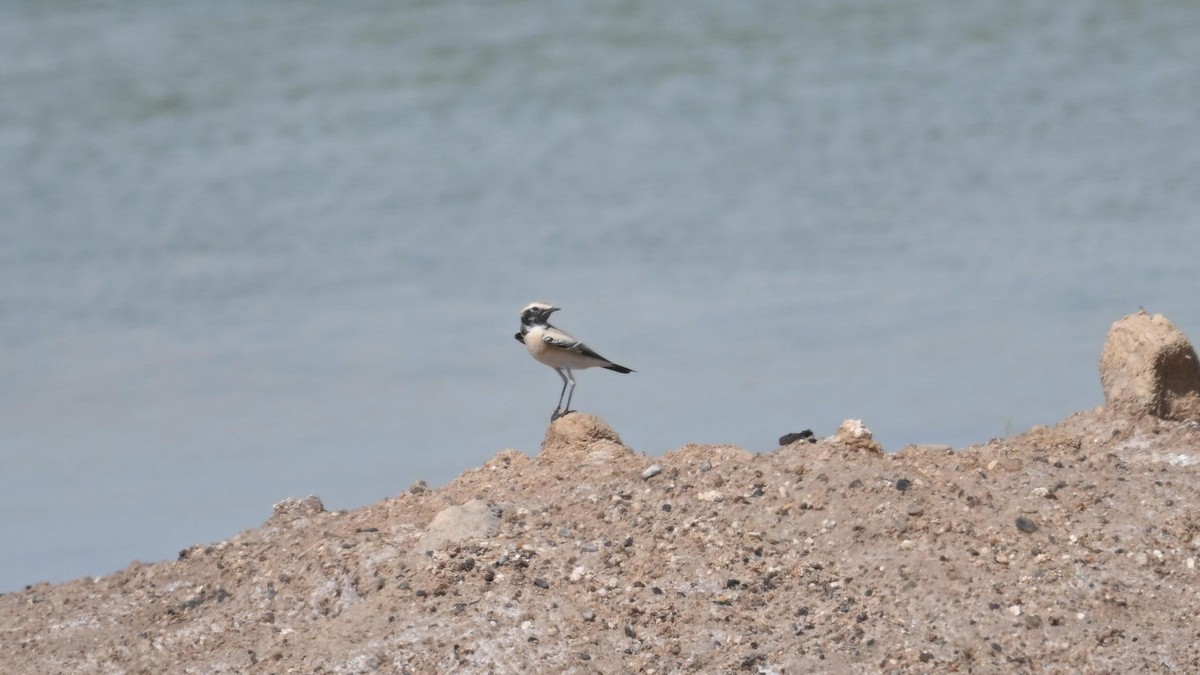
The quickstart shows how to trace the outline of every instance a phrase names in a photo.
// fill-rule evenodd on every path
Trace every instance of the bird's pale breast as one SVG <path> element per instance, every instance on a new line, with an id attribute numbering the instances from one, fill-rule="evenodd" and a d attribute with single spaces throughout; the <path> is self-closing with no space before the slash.
<path id="1" fill-rule="evenodd" d="M 548 334 L 544 327 L 538 326 L 530 329 L 526 336 L 524 342 L 532 356 L 540 362 L 554 368 L 580 369 L 604 365 L 608 362 L 589 357 L 583 354 L 546 343 L 543 338 Z M 557 330 L 555 336 L 571 340 L 570 336 Z"/>

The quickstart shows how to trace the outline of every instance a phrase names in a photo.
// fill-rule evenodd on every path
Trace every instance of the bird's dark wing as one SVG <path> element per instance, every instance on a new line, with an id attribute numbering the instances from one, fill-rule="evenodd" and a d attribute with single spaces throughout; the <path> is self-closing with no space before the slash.
<path id="1" fill-rule="evenodd" d="M 560 337 L 549 334 L 545 334 L 542 339 L 546 343 L 550 345 L 603 361 L 607 362 L 608 360 L 581 342 L 572 338 L 568 338 Z"/>

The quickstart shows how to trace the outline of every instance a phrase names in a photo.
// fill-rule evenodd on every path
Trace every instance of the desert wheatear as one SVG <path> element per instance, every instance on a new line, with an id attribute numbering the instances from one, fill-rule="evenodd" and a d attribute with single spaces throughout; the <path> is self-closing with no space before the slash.
<path id="1" fill-rule="evenodd" d="M 525 345 L 532 356 L 540 362 L 553 368 L 563 380 L 563 387 L 552 420 L 568 413 L 575 385 L 572 370 L 599 367 L 622 373 L 635 372 L 628 368 L 611 362 L 575 338 L 551 325 L 548 321 L 550 314 L 561 309 L 545 303 L 533 302 L 521 311 L 521 329 L 514 337 Z M 567 400 L 566 407 L 561 406 L 565 394 Z M 569 383 L 570 393 L 566 392 Z"/>

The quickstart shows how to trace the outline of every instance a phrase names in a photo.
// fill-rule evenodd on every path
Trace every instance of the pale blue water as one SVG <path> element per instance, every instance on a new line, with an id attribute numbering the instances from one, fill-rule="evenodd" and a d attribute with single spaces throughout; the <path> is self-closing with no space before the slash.
<path id="1" fill-rule="evenodd" d="M 507 446 L 535 454 L 561 382 L 513 341 L 519 308 L 537 298 L 561 305 L 558 324 L 639 373 L 580 372 L 575 408 L 605 417 L 635 449 L 656 455 L 689 442 L 730 443 L 767 452 L 782 433 L 810 428 L 825 436 L 845 418 L 862 418 L 889 450 L 911 442 L 972 444 L 1101 403 L 1096 364 L 1108 324 L 1141 306 L 1163 313 L 1200 340 L 1200 6 L 1190 2 L 700 2 L 144 2 L 0 3 L 0 589 L 113 571 L 134 559 L 155 560 L 261 523 L 279 499 L 316 493 L 332 508 L 353 508 L 402 491 L 418 478 L 441 484 Z"/>

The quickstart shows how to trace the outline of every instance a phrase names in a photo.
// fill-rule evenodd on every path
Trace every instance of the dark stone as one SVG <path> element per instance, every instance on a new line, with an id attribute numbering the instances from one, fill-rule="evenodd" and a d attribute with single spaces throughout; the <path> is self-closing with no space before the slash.
<path id="1" fill-rule="evenodd" d="M 812 431 L 810 430 L 803 430 L 805 431 L 785 434 L 779 438 L 779 445 L 785 446 L 798 441 L 805 440 L 811 443 L 815 443 L 816 440 Z"/>

